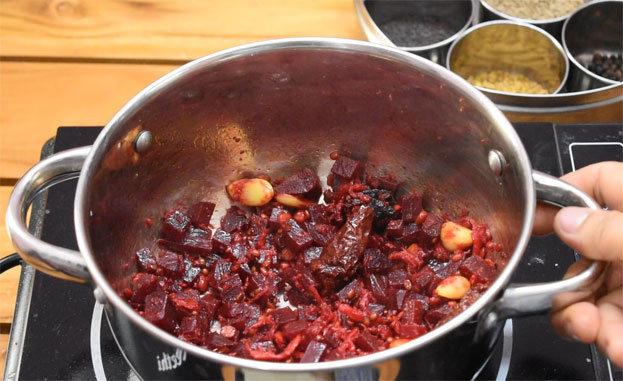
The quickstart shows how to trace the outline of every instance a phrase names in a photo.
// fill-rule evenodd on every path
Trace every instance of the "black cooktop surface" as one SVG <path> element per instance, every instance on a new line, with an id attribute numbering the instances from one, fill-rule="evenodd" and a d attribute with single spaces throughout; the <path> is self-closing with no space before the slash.
<path id="1" fill-rule="evenodd" d="M 26 324 L 17 325 L 23 327 L 23 339 L 13 337 L 8 358 L 6 379 L 77 379 L 118 380 L 139 378 L 124 359 L 110 331 L 101 305 L 96 304 L 90 286 L 59 280 L 36 271 L 33 276 L 31 296 L 21 290 L 17 302 L 29 305 Z M 620 369 L 615 369 L 594 347 L 560 338 L 554 332 L 545 315 L 508 320 L 492 356 L 477 375 L 465 375 L 466 379 L 528 379 L 621 380 L 623 376 Z M 599 161 L 610 160 L 623 161 L 623 124 L 581 125 L 518 124 L 517 129 L 535 169 L 557 176 Z M 569 265 L 575 260 L 575 254 L 554 236 L 533 237 L 513 280 L 515 282 L 541 282 L 560 279 Z M 54 244 L 76 249 L 73 221 L 73 202 L 77 180 L 71 180 L 50 188 L 43 215 L 42 238 Z M 59 127 L 53 146 L 55 152 L 92 143 L 101 129 L 93 127 Z M 355 379 L 358 375 L 346 373 L 336 374 L 337 378 Z M 237 373 L 236 378 L 245 378 Z"/>

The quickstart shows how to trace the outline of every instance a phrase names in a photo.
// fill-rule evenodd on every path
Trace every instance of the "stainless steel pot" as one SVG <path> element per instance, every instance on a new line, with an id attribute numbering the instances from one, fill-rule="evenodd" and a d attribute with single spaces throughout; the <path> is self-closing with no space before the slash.
<path id="1" fill-rule="evenodd" d="M 110 121 L 93 146 L 70 150 L 52 156 L 31 168 L 16 185 L 7 210 L 7 229 L 21 256 L 38 269 L 56 276 L 92 284 L 97 301 L 104 304 L 113 332 L 131 364 L 146 378 L 226 377 L 236 370 L 283 372 L 335 372 L 368 366 L 390 367 L 397 377 L 450 378 L 472 374 L 488 355 L 505 317 L 546 311 L 556 293 L 579 290 L 578 297 L 585 296 L 600 278 L 604 265 L 594 262 L 587 271 L 569 279 L 548 284 L 509 286 L 509 280 L 524 251 L 531 232 L 537 198 L 558 205 L 582 205 L 596 209 L 600 206 L 579 190 L 552 177 L 532 171 L 528 157 L 512 126 L 490 100 L 461 78 L 442 67 L 398 49 L 357 41 L 317 38 L 268 41 L 226 50 L 191 62 L 161 78 L 137 95 Z M 317 170 L 322 179 L 330 170 L 329 152 L 348 149 L 371 170 L 388 170 L 405 180 L 404 188 L 418 187 L 424 194 L 426 208 L 456 215 L 464 210 L 488 222 L 497 241 L 502 242 L 510 255 L 507 266 L 488 291 L 470 307 L 446 324 L 405 345 L 366 356 L 333 362 L 292 364 L 255 361 L 219 354 L 179 340 L 146 321 L 118 295 L 129 283 L 133 268 L 131 258 L 137 249 L 152 244 L 161 224 L 146 227 L 145 218 L 159 221 L 166 210 L 178 205 L 209 199 L 217 203 L 215 222 L 230 204 L 222 185 L 249 173 L 263 172 L 273 176 L 303 165 Z M 24 220 L 32 196 L 59 179 L 80 172 L 74 209 L 75 227 L 80 253 L 48 244 L 28 234 Z M 410 368 L 401 368 L 399 361 L 408 361 Z"/>

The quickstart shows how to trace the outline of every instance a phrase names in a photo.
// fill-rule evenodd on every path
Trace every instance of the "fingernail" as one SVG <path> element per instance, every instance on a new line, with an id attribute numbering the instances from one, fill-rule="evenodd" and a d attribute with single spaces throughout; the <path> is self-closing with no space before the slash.
<path id="1" fill-rule="evenodd" d="M 567 336 L 572 339 L 576 341 L 579 341 L 578 337 L 575 334 L 571 322 L 567 322 L 565 328 Z"/>
<path id="2" fill-rule="evenodd" d="M 566 207 L 559 211 L 557 217 L 560 223 L 560 228 L 565 232 L 569 234 L 573 234 L 577 232 L 579 228 L 585 220 L 590 212 L 589 209 L 577 207 Z"/>

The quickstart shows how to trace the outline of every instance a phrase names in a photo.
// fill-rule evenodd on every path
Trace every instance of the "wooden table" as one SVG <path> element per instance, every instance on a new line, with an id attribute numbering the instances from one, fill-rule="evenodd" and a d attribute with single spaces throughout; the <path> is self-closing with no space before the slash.
<path id="1" fill-rule="evenodd" d="M 17 179 L 38 160 L 43 142 L 55 135 L 57 126 L 104 125 L 133 96 L 148 84 L 187 61 L 227 48 L 251 42 L 282 37 L 319 36 L 365 39 L 357 21 L 352 0 L 39 0 L 1 0 L 0 5 L 0 257 L 13 252 L 4 223 L 4 217 L 10 192 Z M 5 356 L 19 278 L 19 267 L 0 276 L 0 374 L 3 374 Z M 598 112 L 590 111 L 559 117 L 558 121 L 623 121 L 621 104 Z M 512 120 L 526 120 L 518 115 L 510 115 Z"/>

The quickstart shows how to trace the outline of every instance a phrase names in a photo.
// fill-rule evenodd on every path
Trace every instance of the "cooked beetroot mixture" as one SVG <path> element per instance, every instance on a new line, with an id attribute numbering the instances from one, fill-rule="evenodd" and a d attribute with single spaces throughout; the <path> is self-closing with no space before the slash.
<path id="1" fill-rule="evenodd" d="M 272 184 L 254 178 L 254 186 L 270 187 L 262 206 L 251 207 L 245 192 L 246 180 L 227 188 L 231 196 L 242 203 L 229 209 L 214 232 L 210 221 L 215 207 L 213 203 L 203 202 L 169 211 L 164 217 L 157 250 L 141 249 L 135 255 L 137 272 L 123 295 L 137 312 L 152 323 L 181 339 L 217 352 L 257 360 L 291 362 L 311 362 L 335 360 L 368 354 L 399 345 L 424 334 L 447 321 L 468 307 L 496 278 L 507 257 L 500 244 L 493 243 L 487 224 L 477 222 L 466 215 L 450 223 L 448 215 L 436 215 L 423 210 L 421 197 L 417 192 L 397 194 L 398 182 L 395 176 L 363 176 L 363 166 L 357 161 L 333 153 L 330 158 L 336 160 L 327 181 L 331 188 L 324 192 L 325 205 L 316 203 L 323 193 L 317 175 L 309 168 Z"/>

